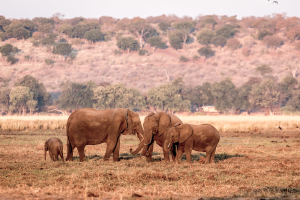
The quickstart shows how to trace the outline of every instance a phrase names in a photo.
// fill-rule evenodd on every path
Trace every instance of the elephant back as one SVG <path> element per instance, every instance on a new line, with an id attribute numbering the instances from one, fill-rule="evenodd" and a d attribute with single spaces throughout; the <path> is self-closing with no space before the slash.
<path id="1" fill-rule="evenodd" d="M 171 119 L 171 126 L 173 126 L 179 123 L 182 124 L 184 123 L 175 115 L 171 114 L 169 114 L 169 115 Z"/>

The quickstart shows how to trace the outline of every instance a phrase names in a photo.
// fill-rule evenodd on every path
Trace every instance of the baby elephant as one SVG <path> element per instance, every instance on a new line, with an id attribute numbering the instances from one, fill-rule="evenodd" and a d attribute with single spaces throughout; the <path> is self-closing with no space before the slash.
<path id="1" fill-rule="evenodd" d="M 45 142 L 45 161 L 46 159 L 46 153 L 49 149 L 49 154 L 50 156 L 53 161 L 57 161 L 58 159 L 58 155 L 60 155 L 62 161 L 64 161 L 63 154 L 63 145 L 62 141 L 58 138 L 54 137 L 49 139 Z"/>
<path id="2" fill-rule="evenodd" d="M 176 125 L 168 130 L 166 135 L 166 139 L 163 147 L 165 151 L 169 151 L 173 144 L 178 142 L 178 146 L 177 153 L 175 161 L 179 162 L 183 153 L 185 152 L 187 162 L 191 164 L 191 154 L 192 150 L 203 152 L 206 152 L 206 156 L 205 163 L 206 164 L 214 162 L 216 147 L 219 142 L 220 138 L 219 132 L 211 125 L 207 124 L 197 125 L 183 124 L 181 125 Z"/>

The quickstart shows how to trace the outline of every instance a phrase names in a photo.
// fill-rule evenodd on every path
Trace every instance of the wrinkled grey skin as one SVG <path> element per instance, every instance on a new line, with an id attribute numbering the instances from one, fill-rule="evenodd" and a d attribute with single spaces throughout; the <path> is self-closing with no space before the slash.
<path id="1" fill-rule="evenodd" d="M 64 161 L 63 154 L 63 145 L 62 141 L 58 138 L 54 137 L 55 138 L 51 138 L 46 141 L 44 147 L 45 159 L 46 161 L 46 152 L 49 151 L 50 158 L 54 161 L 58 161 L 58 156 L 60 156 L 62 161 Z"/>
<path id="2" fill-rule="evenodd" d="M 164 142 L 166 138 L 166 133 L 168 129 L 172 127 L 176 124 L 183 124 L 181 120 L 176 116 L 172 114 L 168 114 L 163 112 L 159 112 L 157 113 L 151 113 L 146 117 L 145 117 L 143 125 L 144 129 L 144 134 L 142 139 L 139 145 L 134 151 L 130 149 L 131 154 L 136 154 L 141 151 L 141 155 L 146 156 L 148 162 L 152 162 L 152 155 L 153 151 L 154 141 L 160 146 L 163 147 Z M 176 145 L 174 144 L 171 149 L 171 153 L 173 161 L 175 161 L 176 151 Z M 168 162 L 170 161 L 169 154 L 169 150 L 165 152 L 163 148 L 164 157 L 164 161 Z"/>
<path id="3" fill-rule="evenodd" d="M 172 144 L 178 143 L 178 146 L 176 158 L 176 162 L 179 162 L 183 153 L 185 152 L 187 162 L 191 164 L 191 154 L 192 150 L 203 152 L 206 152 L 205 164 L 212 163 L 214 162 L 214 160 L 217 144 L 219 143 L 220 137 L 219 133 L 213 126 L 209 124 L 195 125 L 185 124 L 181 124 L 183 125 L 178 125 L 171 128 L 167 131 L 166 138 L 165 142 L 163 147 L 165 151 L 170 151 Z"/>

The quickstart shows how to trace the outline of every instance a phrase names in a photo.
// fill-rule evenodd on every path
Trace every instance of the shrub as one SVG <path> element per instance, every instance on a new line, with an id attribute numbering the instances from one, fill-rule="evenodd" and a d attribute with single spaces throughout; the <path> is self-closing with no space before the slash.
<path id="1" fill-rule="evenodd" d="M 269 30 L 264 29 L 260 31 L 259 31 L 258 35 L 258 39 L 261 40 L 263 40 L 265 36 L 270 35 L 271 35 L 273 34 L 268 31 Z"/>
<path id="2" fill-rule="evenodd" d="M 7 62 L 11 64 L 11 65 L 17 62 L 18 61 L 15 57 L 14 55 L 8 55 L 7 58 Z"/>
<path id="3" fill-rule="evenodd" d="M 114 52 L 115 55 L 121 55 L 123 53 L 119 50 L 115 49 Z"/>
<path id="4" fill-rule="evenodd" d="M 220 46 L 223 47 L 226 45 L 227 40 L 224 36 L 220 35 L 219 35 L 217 36 L 216 36 L 211 39 L 211 43 L 216 47 Z"/>
<path id="5" fill-rule="evenodd" d="M 81 39 L 77 38 L 75 38 L 71 40 L 71 43 L 74 45 L 81 45 L 82 43 Z"/>
<path id="6" fill-rule="evenodd" d="M 200 48 L 197 52 L 202 56 L 205 56 L 205 60 L 206 59 L 210 57 L 213 57 L 215 55 L 215 51 L 212 50 L 210 46 L 208 46 Z"/>
<path id="7" fill-rule="evenodd" d="M 268 35 L 264 37 L 263 42 L 267 45 L 268 49 L 269 47 L 274 48 L 274 50 L 278 47 L 280 47 L 283 43 L 282 39 L 279 37 L 275 35 L 274 36 Z"/>
<path id="8" fill-rule="evenodd" d="M 148 51 L 144 49 L 139 49 L 138 54 L 142 56 L 146 54 L 147 52 L 148 54 Z"/>
<path id="9" fill-rule="evenodd" d="M 216 34 L 213 30 L 206 29 L 202 29 L 197 36 L 197 39 L 198 43 L 205 45 L 206 45 L 210 44 L 212 39 Z"/>
<path id="10" fill-rule="evenodd" d="M 136 40 L 132 37 L 121 37 L 117 42 L 117 46 L 122 50 L 127 50 L 129 52 L 131 51 L 135 51 L 139 49 L 139 44 L 137 40 Z"/>
<path id="11" fill-rule="evenodd" d="M 18 48 L 13 46 L 14 45 L 8 44 L 6 44 L 0 47 L 0 53 L 2 54 L 2 58 L 3 57 L 10 55 L 12 53 L 16 53 L 20 51 Z"/>
<path id="12" fill-rule="evenodd" d="M 54 60 L 50 59 L 46 59 L 44 60 L 47 65 L 52 65 L 56 62 Z"/>
<path id="13" fill-rule="evenodd" d="M 152 37 L 151 37 L 147 39 L 147 43 L 150 44 L 151 47 L 158 48 L 162 49 L 166 47 L 166 43 L 161 40 L 163 39 L 159 36 L 154 36 Z"/>
<path id="14" fill-rule="evenodd" d="M 193 58 L 193 60 L 198 60 L 200 57 L 198 55 L 194 55 Z"/>
<path id="15" fill-rule="evenodd" d="M 24 60 L 28 60 L 27 61 L 31 60 L 31 56 L 29 55 L 24 55 Z"/>
<path id="16" fill-rule="evenodd" d="M 0 31 L 0 41 L 2 41 L 6 38 L 6 34 L 5 33 Z"/>
<path id="17" fill-rule="evenodd" d="M 64 56 L 69 55 L 72 50 L 72 45 L 64 42 L 60 43 L 53 47 L 53 51 L 51 51 L 55 54 L 59 54 Z"/>
<path id="18" fill-rule="evenodd" d="M 271 74 L 273 71 L 271 67 L 268 66 L 270 65 L 264 64 L 262 65 L 261 65 L 255 68 L 255 70 L 261 74 L 262 76 L 266 74 Z"/>
<path id="19" fill-rule="evenodd" d="M 94 30 L 87 31 L 84 36 L 84 38 L 93 43 L 95 42 L 104 40 L 104 37 L 101 31 L 102 30 L 96 29 L 92 29 Z"/>
<path id="20" fill-rule="evenodd" d="M 32 43 L 34 47 L 38 47 L 40 43 L 41 42 L 35 41 L 32 42 Z"/>
<path id="21" fill-rule="evenodd" d="M 235 38 L 230 38 L 232 39 L 228 39 L 227 42 L 226 46 L 232 50 L 235 50 L 241 47 L 241 44 L 239 40 Z"/>
<path id="22" fill-rule="evenodd" d="M 190 60 L 186 57 L 181 55 L 179 59 L 181 63 L 182 62 L 188 62 Z"/>
<path id="23" fill-rule="evenodd" d="M 164 21 L 162 23 L 161 21 L 158 25 L 161 31 L 162 30 L 164 32 L 168 30 L 168 28 L 170 28 L 172 26 L 170 22 Z"/>
<path id="24" fill-rule="evenodd" d="M 43 36 L 42 33 L 38 32 L 34 32 L 32 35 L 33 39 L 36 40 L 40 40 L 42 37 Z"/>

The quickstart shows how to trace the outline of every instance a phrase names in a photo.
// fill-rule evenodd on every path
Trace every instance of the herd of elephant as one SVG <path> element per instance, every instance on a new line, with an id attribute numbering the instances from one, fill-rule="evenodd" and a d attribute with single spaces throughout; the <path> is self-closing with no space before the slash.
<path id="1" fill-rule="evenodd" d="M 136 134 L 141 142 L 135 150 L 130 149 L 130 154 L 136 154 L 142 151 L 141 154 L 146 157 L 148 162 L 152 162 L 152 157 L 154 142 L 162 147 L 165 161 L 170 161 L 169 155 L 170 151 L 174 162 L 179 162 L 183 153 L 186 153 L 186 162 L 191 163 L 191 154 L 192 150 L 206 152 L 205 164 L 214 162 L 215 152 L 220 139 L 219 132 L 211 125 L 207 124 L 195 125 L 185 124 L 175 115 L 162 112 L 152 113 L 145 117 L 143 126 L 142 127 L 139 115 L 129 109 L 123 109 L 97 110 L 89 108 L 77 110 L 70 115 L 68 119 L 66 128 L 67 140 L 67 161 L 73 161 L 73 156 L 74 148 L 77 148 L 81 163 L 85 158 L 85 154 L 84 149 L 86 145 L 95 145 L 103 143 L 107 143 L 106 152 L 103 159 L 108 161 L 112 153 L 114 161 L 119 161 L 120 141 L 121 134 Z M 59 138 L 51 138 L 45 142 L 45 160 L 46 158 L 46 153 L 49 149 L 50 158 L 54 161 L 58 161 L 58 154 L 63 161 L 63 144 Z"/>

